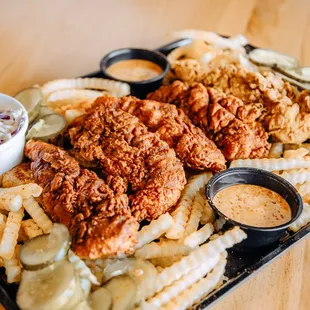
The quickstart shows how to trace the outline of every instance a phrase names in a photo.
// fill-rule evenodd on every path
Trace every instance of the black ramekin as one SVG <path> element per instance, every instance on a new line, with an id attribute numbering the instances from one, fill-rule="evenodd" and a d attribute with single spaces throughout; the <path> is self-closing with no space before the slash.
<path id="1" fill-rule="evenodd" d="M 145 98 L 148 93 L 153 91 L 160 87 L 162 83 L 163 79 L 167 73 L 170 67 L 169 63 L 166 57 L 162 54 L 158 52 L 153 51 L 144 49 L 132 48 L 123 48 L 111 52 L 104 56 L 100 63 L 100 66 L 102 73 L 106 78 L 120 81 L 125 82 L 129 84 L 131 88 L 131 94 L 140 98 Z M 106 72 L 108 67 L 117 62 L 129 59 L 141 59 L 150 61 L 156 64 L 162 68 L 163 72 L 158 76 L 152 79 L 141 81 L 135 82 L 117 79 Z"/>
<path id="2" fill-rule="evenodd" d="M 224 218 L 229 226 L 240 226 L 247 234 L 247 239 L 246 239 L 236 246 L 237 249 L 245 251 L 251 251 L 262 247 L 266 247 L 278 242 L 281 237 L 289 226 L 298 218 L 302 211 L 303 207 L 303 203 L 301 198 L 294 186 L 284 179 L 272 173 L 260 169 L 252 168 L 230 168 L 212 177 L 206 186 L 206 196 L 209 203 L 212 208 L 218 216 Z M 281 195 L 288 203 L 292 212 L 292 219 L 288 222 L 282 225 L 274 227 L 257 227 L 251 226 L 237 222 L 223 214 L 213 203 L 213 198 L 217 193 L 225 188 L 237 184 L 249 184 L 261 186 L 269 189 Z"/>

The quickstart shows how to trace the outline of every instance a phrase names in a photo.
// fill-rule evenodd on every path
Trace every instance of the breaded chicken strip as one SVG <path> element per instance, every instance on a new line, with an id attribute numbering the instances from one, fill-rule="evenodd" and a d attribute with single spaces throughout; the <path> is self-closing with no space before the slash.
<path id="1" fill-rule="evenodd" d="M 140 100 L 133 96 L 120 98 L 112 97 L 101 97 L 96 100 L 95 104 L 99 104 L 108 107 L 119 108 L 139 118 L 142 123 L 147 126 L 148 130 L 158 134 L 163 141 L 167 142 L 169 146 L 175 150 L 177 156 L 186 166 L 196 170 L 204 170 L 219 171 L 225 169 L 225 158 L 213 142 L 205 135 L 201 129 L 193 125 L 182 109 L 178 109 L 174 105 L 147 100 Z"/>
<path id="2" fill-rule="evenodd" d="M 170 210 L 177 202 L 186 182 L 184 170 L 182 164 L 176 157 L 174 150 L 170 148 L 168 144 L 160 139 L 158 135 L 148 131 L 146 126 L 141 123 L 138 118 L 120 109 L 116 109 L 102 104 L 98 101 L 86 114 L 79 117 L 69 125 L 66 131 L 62 134 L 64 146 L 72 149 L 72 153 L 84 162 L 96 165 L 101 168 L 105 175 L 119 176 L 127 182 L 130 190 L 130 206 L 134 216 L 140 221 L 144 219 L 151 220 Z"/>
<path id="3" fill-rule="evenodd" d="M 128 206 L 128 196 L 122 192 L 116 193 L 101 179 L 94 172 L 81 168 L 76 160 L 67 154 L 67 152 L 56 146 L 39 141 L 29 140 L 26 145 L 25 154 L 32 160 L 31 167 L 35 180 L 43 189 L 42 197 L 42 201 L 44 209 L 53 221 L 63 223 L 69 228 L 72 238 L 72 246 L 74 251 L 82 258 L 87 258 L 94 259 L 102 257 L 111 257 L 126 253 L 131 253 L 137 241 L 136 237 L 139 225 L 135 218 L 131 216 L 130 210 Z"/>
<path id="4" fill-rule="evenodd" d="M 263 114 L 263 105 L 259 103 L 250 105 L 245 105 L 243 101 L 232 95 L 227 95 L 220 91 L 213 88 L 207 88 L 203 85 L 199 83 L 195 83 L 189 86 L 180 81 L 175 81 L 171 86 L 163 86 L 154 92 L 148 95 L 148 99 L 167 102 L 174 104 L 183 110 L 187 114 L 194 124 L 202 128 L 206 135 L 215 142 L 224 155 L 226 159 L 230 161 L 235 159 L 246 158 L 256 158 L 267 157 L 269 150 L 268 135 L 262 126 L 257 120 Z"/>

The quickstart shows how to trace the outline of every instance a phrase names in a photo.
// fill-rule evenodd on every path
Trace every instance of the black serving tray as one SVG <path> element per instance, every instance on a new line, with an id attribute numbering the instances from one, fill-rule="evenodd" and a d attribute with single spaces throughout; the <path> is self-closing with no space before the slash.
<path id="1" fill-rule="evenodd" d="M 232 248 L 233 249 L 228 250 L 228 257 L 225 275 L 229 280 L 223 285 L 194 306 L 191 308 L 197 310 L 208 309 L 230 292 L 239 286 L 259 271 L 288 250 L 294 245 L 303 239 L 306 235 L 310 233 L 310 223 L 295 233 L 288 231 L 286 233 L 278 243 L 269 248 L 260 249 L 259 251 L 251 252 L 239 252 Z M 19 309 L 15 302 L 16 298 L 17 284 L 7 284 L 3 267 L 0 271 L 0 303 L 8 310 L 19 310 Z M 168 44 L 161 47 L 155 50 L 167 55 L 176 48 L 191 43 L 191 39 L 181 39 Z M 82 76 L 85 77 L 103 77 L 100 70 Z M 249 44 L 245 46 L 247 53 L 257 47 Z"/>

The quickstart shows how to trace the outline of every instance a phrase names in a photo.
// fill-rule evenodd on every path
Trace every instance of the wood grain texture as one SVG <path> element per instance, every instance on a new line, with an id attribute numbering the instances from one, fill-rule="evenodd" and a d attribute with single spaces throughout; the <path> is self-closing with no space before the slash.
<path id="1" fill-rule="evenodd" d="M 18 1 L 0 0 L 0 91 L 12 95 L 22 88 L 56 78 L 77 76 L 97 69 L 101 57 L 112 49 L 130 46 L 153 48 L 169 41 L 169 33 L 174 30 L 189 28 L 209 30 L 230 35 L 244 33 L 252 43 L 258 46 L 272 48 L 299 58 L 302 64 L 310 66 L 310 0 L 304 0 L 130 0 L 119 0 L 115 1 L 101 0 L 88 1 L 84 0 L 38 0 Z M 310 238 L 303 241 L 214 306 L 213 310 L 310 310 Z"/>

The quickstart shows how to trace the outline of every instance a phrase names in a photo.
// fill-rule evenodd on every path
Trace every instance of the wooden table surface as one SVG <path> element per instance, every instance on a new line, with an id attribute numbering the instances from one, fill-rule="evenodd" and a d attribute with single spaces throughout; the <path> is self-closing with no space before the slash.
<path id="1" fill-rule="evenodd" d="M 310 0 L 154 0 L 108 1 L 66 0 L 43 1 L 38 0 L 18 1 L 0 0 L 0 91 L 12 95 L 22 88 L 37 83 L 42 83 L 51 79 L 78 76 L 97 69 L 101 57 L 110 50 L 122 47 L 138 47 L 155 48 L 169 41 L 169 32 L 176 30 L 190 28 L 208 30 L 230 35 L 242 33 L 246 35 L 251 43 L 263 47 L 269 47 L 299 58 L 302 64 L 310 66 Z M 310 308 L 310 238 L 300 243 L 214 306 L 212 310 L 305 310 Z"/>

